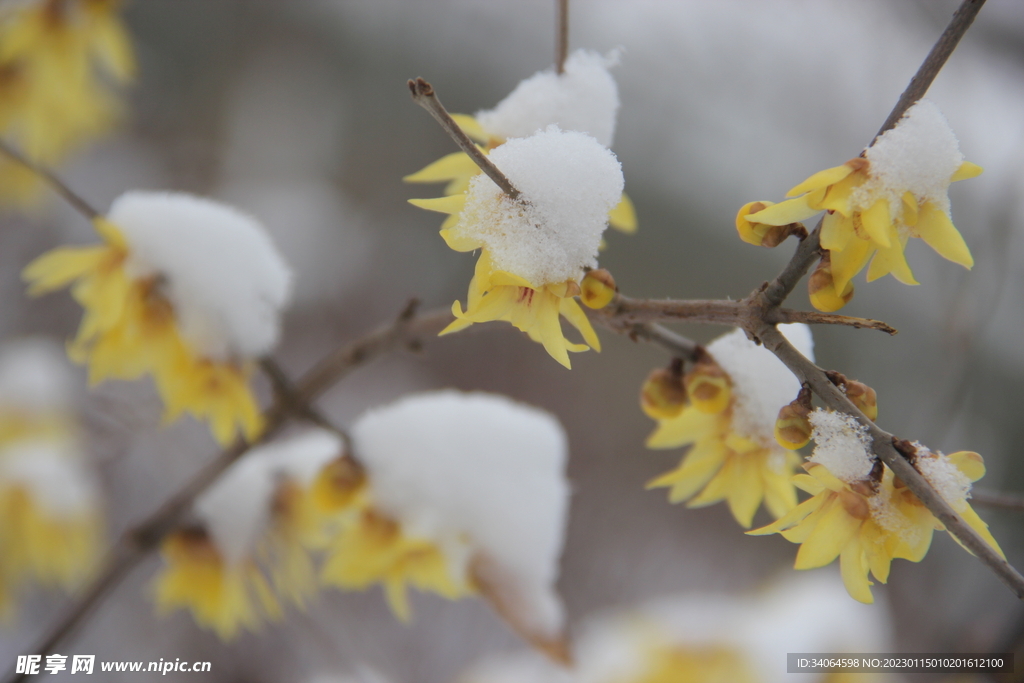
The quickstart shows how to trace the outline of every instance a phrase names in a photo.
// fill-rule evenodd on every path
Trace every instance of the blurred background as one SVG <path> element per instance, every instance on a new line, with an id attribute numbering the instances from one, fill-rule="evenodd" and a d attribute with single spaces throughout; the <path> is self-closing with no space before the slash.
<path id="1" fill-rule="evenodd" d="M 102 209 L 128 188 L 190 191 L 237 204 L 265 222 L 298 278 L 278 357 L 295 377 L 331 349 L 393 318 L 413 296 L 432 309 L 464 296 L 474 259 L 449 250 L 437 235 L 440 219 L 404 201 L 440 193 L 400 179 L 455 148 L 430 117 L 411 102 L 404 82 L 419 75 L 431 82 L 450 111 L 468 113 L 492 107 L 522 79 L 552 65 L 556 11 L 552 0 L 133 0 L 124 10 L 141 65 L 120 129 L 58 169 L 71 187 Z M 759 250 L 738 240 L 732 220 L 739 205 L 758 198 L 776 201 L 805 176 L 856 156 L 873 136 L 958 4 L 951 0 L 722 0 L 718 1 L 571 0 L 570 47 L 623 51 L 615 70 L 622 102 L 614 144 L 641 224 L 637 235 L 610 234 L 601 260 L 626 294 L 637 297 L 740 298 L 781 270 L 793 246 Z M 867 285 L 858 277 L 856 297 L 843 313 L 885 320 L 899 329 L 897 337 L 845 328 L 815 329 L 817 360 L 877 389 L 883 428 L 943 451 L 977 450 L 989 465 L 984 489 L 1024 493 L 1019 443 L 1024 437 L 1024 305 L 1024 3 L 991 0 L 928 94 L 946 114 L 968 159 L 986 168 L 982 177 L 951 187 L 953 217 L 976 259 L 973 273 L 941 259 L 917 240 L 907 250 L 921 287 L 906 287 L 889 278 Z M 396 353 L 359 369 L 318 404 L 339 423 L 412 390 L 450 387 L 503 393 L 555 412 L 570 435 L 573 496 L 560 584 L 573 627 L 590 615 L 672 595 L 754 595 L 791 571 L 796 547 L 779 537 L 745 537 L 723 504 L 695 511 L 667 504 L 664 491 L 644 491 L 645 482 L 677 464 L 681 452 L 647 451 L 642 442 L 654 426 L 639 410 L 636 393 L 649 370 L 667 362 L 662 350 L 602 332 L 603 353 L 575 355 L 570 373 L 512 327 L 495 324 L 477 332 L 428 341 L 422 354 Z M 225 645 L 182 612 L 158 619 L 146 594 L 158 561 L 153 558 L 124 581 L 65 649 L 107 660 L 210 659 L 213 674 L 177 674 L 190 681 L 371 680 L 448 683 L 481 657 L 524 648 L 482 602 L 414 595 L 415 622 L 403 626 L 390 615 L 378 588 L 359 595 L 325 590 L 310 609 Z M 149 512 L 217 451 L 205 428 L 188 420 L 161 428 L 159 401 L 148 381 L 105 384 L 87 392 L 84 371 L 75 367 L 77 403 L 103 494 L 109 539 Z M 905 652 L 1024 651 L 1024 608 L 995 576 L 942 533 L 920 565 L 897 561 L 870 617 L 889 629 L 887 650 Z M 34 257 L 56 244 L 93 242 L 90 225 L 52 197 L 32 215 L 0 214 L 0 339 L 39 335 L 61 343 L 75 334 L 81 311 L 65 293 L 29 300 L 18 273 Z M 22 597 L 18 617 L 0 633 L 2 662 L 26 652 L 69 603 L 65 596 L 39 590 Z M 978 507 L 1014 566 L 1024 566 L 1021 514 Z M 679 329 L 703 343 L 726 331 L 712 326 Z M 790 305 L 810 308 L 802 284 Z M 149 680 L 145 674 L 111 674 L 109 680 Z"/>

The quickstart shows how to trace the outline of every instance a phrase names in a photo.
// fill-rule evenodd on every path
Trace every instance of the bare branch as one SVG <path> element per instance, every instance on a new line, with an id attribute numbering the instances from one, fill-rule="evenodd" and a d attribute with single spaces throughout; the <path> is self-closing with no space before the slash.
<path id="1" fill-rule="evenodd" d="M 986 0 L 964 0 L 953 16 L 950 22 L 921 65 L 876 135 L 875 139 L 894 127 L 899 120 L 911 106 L 922 98 L 978 14 Z"/>
<path id="2" fill-rule="evenodd" d="M 564 73 L 564 65 L 568 54 L 569 38 L 568 21 L 569 23 L 569 0 L 556 0 L 558 8 L 557 33 L 556 42 L 556 60 L 555 58 L 556 72 L 560 74 Z"/>
<path id="3" fill-rule="evenodd" d="M 773 323 L 795 323 L 841 325 L 850 326 L 857 329 L 861 328 L 879 330 L 891 335 L 897 334 L 898 330 L 882 321 L 815 311 L 799 311 L 788 309 L 773 309 L 767 316 L 766 322 Z"/>
<path id="4" fill-rule="evenodd" d="M 516 200 L 520 199 L 520 193 L 507 178 L 487 157 L 452 118 L 437 97 L 431 84 L 421 78 L 407 81 L 414 101 L 428 111 L 463 151 L 476 163 L 478 167 L 494 181 L 510 199 Z"/>
<path id="5" fill-rule="evenodd" d="M 971 493 L 971 500 L 974 505 L 978 505 L 995 508 L 1024 512 L 1024 496 L 1017 494 L 990 491 L 986 490 L 973 489 Z"/>
<path id="6" fill-rule="evenodd" d="M 47 169 L 31 161 L 4 141 L 0 140 L 0 152 L 16 163 L 24 167 L 40 177 L 58 194 L 76 210 L 91 222 L 102 214 L 94 208 L 85 200 L 74 192 L 53 173 Z"/>

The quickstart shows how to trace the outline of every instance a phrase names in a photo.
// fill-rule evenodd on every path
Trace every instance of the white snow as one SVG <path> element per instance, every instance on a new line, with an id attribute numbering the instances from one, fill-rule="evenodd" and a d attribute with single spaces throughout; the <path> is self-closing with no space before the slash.
<path id="1" fill-rule="evenodd" d="M 410 534 L 431 539 L 444 549 L 457 574 L 466 570 L 459 566 L 459 544 L 468 541 L 471 551 L 483 551 L 518 585 L 509 587 L 523 599 L 517 605 L 525 622 L 545 635 L 557 635 L 564 621 L 562 606 L 554 587 L 563 540 L 569 492 L 564 472 L 567 455 L 567 438 L 558 420 L 547 412 L 496 395 L 449 390 L 409 395 L 390 405 L 366 412 L 351 428 L 354 454 L 366 467 L 374 501 L 382 511 L 397 519 Z"/>
<path id="2" fill-rule="evenodd" d="M 870 163 L 869 180 L 854 190 L 850 200 L 855 209 L 867 209 L 880 197 L 887 197 L 891 216 L 898 217 L 902 212 L 902 196 L 907 190 L 915 195 L 919 203 L 930 202 L 948 215 L 949 211 L 948 191 L 950 179 L 964 160 L 958 141 L 944 116 L 932 101 L 923 99 L 911 107 L 894 128 L 888 131 L 865 151 L 865 156 Z"/>
<path id="3" fill-rule="evenodd" d="M 618 64 L 618 52 L 613 52 L 606 56 L 588 50 L 577 50 L 566 59 L 563 74 L 559 75 L 552 69 L 539 72 L 519 83 L 516 88 L 493 109 L 478 112 L 474 117 L 489 134 L 502 138 L 526 137 L 554 123 L 562 129 L 587 133 L 595 138 L 605 147 L 611 147 L 620 102 L 616 83 L 608 69 Z"/>
<path id="4" fill-rule="evenodd" d="M 730 377 L 734 399 L 732 422 L 734 431 L 769 448 L 778 449 L 774 437 L 774 427 L 780 409 L 795 399 L 800 389 L 800 382 L 773 353 L 750 341 L 742 330 L 737 329 L 720 337 L 707 346 L 707 350 Z M 813 341 L 810 330 L 805 324 L 779 324 L 779 331 L 804 355 L 813 361 Z"/>
<path id="5" fill-rule="evenodd" d="M 198 498 L 194 506 L 197 515 L 204 523 L 218 549 L 229 564 L 235 564 L 247 557 L 268 525 L 273 497 L 280 482 L 285 478 L 303 486 L 310 485 L 320 470 L 332 460 L 343 453 L 344 447 L 339 437 L 325 430 L 315 429 L 289 439 L 267 444 L 253 449 L 232 466 L 204 493 Z"/>
<path id="6" fill-rule="evenodd" d="M 215 360 L 263 355 L 274 347 L 279 337 L 280 315 L 290 296 L 291 273 L 262 226 L 253 218 L 228 205 L 188 194 L 133 191 L 124 194 L 113 202 L 108 217 L 125 235 L 130 251 L 127 267 L 130 274 L 136 278 L 160 277 L 161 290 L 171 303 L 184 338 L 204 357 Z"/>
<path id="7" fill-rule="evenodd" d="M 0 409 L 12 409 L 28 411 L 34 413 L 67 409 L 74 391 L 73 378 L 63 349 L 52 340 L 40 337 L 28 337 L 6 342 L 0 349 Z"/>
<path id="8" fill-rule="evenodd" d="M 602 234 L 607 225 L 608 213 L 620 200 L 624 182 L 620 165 L 613 154 L 592 137 L 583 133 L 562 131 L 552 126 L 529 137 L 512 139 L 492 151 L 488 156 L 522 194 L 520 201 L 511 201 L 485 174 L 476 175 L 471 182 L 466 203 L 455 231 L 483 243 L 492 256 L 495 268 L 521 276 L 537 286 L 581 279 L 584 267 L 594 267 Z"/>
<path id="9" fill-rule="evenodd" d="M 919 443 L 915 443 L 917 450 L 917 468 L 942 497 L 958 512 L 964 509 L 972 487 L 972 483 L 968 477 L 956 467 L 954 463 L 942 452 L 933 452 Z"/>
<path id="10" fill-rule="evenodd" d="M 850 415 L 818 408 L 811 412 L 809 419 L 813 428 L 812 437 L 815 442 L 815 448 L 809 460 L 824 466 L 836 477 L 850 484 L 866 479 L 874 464 L 874 459 L 871 452 L 871 441 L 866 427 Z"/>
<path id="11" fill-rule="evenodd" d="M 71 518 L 97 510 L 100 497 L 99 483 L 94 474 L 83 462 L 72 441 L 63 439 L 45 438 L 35 438 L 18 441 L 4 447 L 0 453 L 0 487 L 22 486 L 27 489 L 33 500 L 44 512 L 55 518 Z"/>

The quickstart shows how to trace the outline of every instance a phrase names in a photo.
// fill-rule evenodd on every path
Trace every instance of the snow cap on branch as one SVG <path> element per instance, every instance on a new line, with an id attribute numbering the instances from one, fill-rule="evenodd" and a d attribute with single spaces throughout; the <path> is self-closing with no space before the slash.
<path id="1" fill-rule="evenodd" d="M 513 585 L 504 587 L 516 595 L 520 621 L 538 632 L 551 635 L 559 633 L 564 619 L 561 603 L 554 589 L 562 547 L 569 491 L 564 472 L 567 454 L 567 438 L 558 420 L 547 412 L 496 395 L 449 390 L 410 395 L 390 405 L 367 412 L 352 426 L 353 452 L 365 466 L 375 506 L 401 523 L 410 535 L 428 538 L 444 550 L 455 574 L 464 573 L 473 555 L 485 555 Z"/>
<path id="2" fill-rule="evenodd" d="M 608 69 L 618 64 L 618 54 L 615 50 L 606 56 L 588 50 L 576 50 L 565 62 L 564 73 L 558 74 L 552 69 L 539 72 L 519 83 L 515 89 L 493 109 L 479 112 L 474 116 L 489 134 L 502 138 L 526 137 L 552 123 L 564 130 L 584 132 L 592 136 L 605 147 L 611 147 L 618 109 L 620 104 L 617 86 Z"/>
<path id="3" fill-rule="evenodd" d="M 214 360 L 226 360 L 234 356 L 253 357 L 266 353 L 276 345 L 279 334 L 279 316 L 290 297 L 291 273 L 261 224 L 251 217 L 228 205 L 188 194 L 133 191 L 122 195 L 112 205 L 107 218 L 123 232 L 129 246 L 128 273 L 139 278 L 155 277 L 161 293 L 172 303 L 179 327 L 184 337 L 202 356 Z"/>
<path id="4" fill-rule="evenodd" d="M 816 445 L 809 461 L 823 465 L 835 476 L 848 484 L 852 484 L 867 478 L 873 467 L 875 459 L 871 451 L 871 441 L 866 427 L 853 417 L 847 414 L 818 408 L 808 416 L 813 428 L 812 437 Z"/>
<path id="5" fill-rule="evenodd" d="M 777 449 L 774 430 L 779 411 L 796 397 L 800 389 L 800 382 L 774 354 L 749 340 L 740 328 L 720 337 L 707 346 L 707 350 L 726 372 L 731 380 L 734 399 L 732 420 L 733 430 L 759 442 L 765 447 Z M 813 339 L 809 328 L 802 323 L 778 325 L 778 330 L 804 355 L 813 361 Z"/>
<path id="6" fill-rule="evenodd" d="M 612 153 L 587 134 L 562 131 L 556 126 L 552 126 L 527 138 L 511 139 L 491 152 L 489 157 L 521 193 L 520 201 L 510 200 L 486 175 L 478 175 L 471 181 L 465 206 L 455 229 L 460 235 L 483 244 L 492 256 L 494 268 L 523 277 L 535 286 L 581 279 L 584 267 L 594 267 L 602 234 L 607 225 L 609 211 L 620 201 L 624 183 L 620 164 Z"/>

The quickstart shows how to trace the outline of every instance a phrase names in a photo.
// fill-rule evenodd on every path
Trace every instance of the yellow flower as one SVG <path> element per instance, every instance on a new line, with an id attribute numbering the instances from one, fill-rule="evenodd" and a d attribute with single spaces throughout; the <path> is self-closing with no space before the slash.
<path id="1" fill-rule="evenodd" d="M 883 135 L 861 155 L 843 164 L 814 174 L 787 192 L 790 199 L 775 205 L 765 201 L 762 210 L 750 213 L 751 203 L 742 207 L 736 223 L 755 227 L 786 226 L 826 210 L 820 235 L 821 247 L 829 252 L 834 289 L 825 310 L 841 307 L 850 292 L 847 285 L 870 262 L 867 278 L 870 282 L 890 273 L 904 284 L 918 284 L 905 259 L 904 250 L 910 237 L 919 237 L 945 258 L 970 269 L 974 263 L 968 248 L 950 218 L 947 190 L 950 183 L 980 175 L 982 168 L 963 159 L 949 125 L 931 102 L 924 100 L 913 106 L 897 126 Z M 842 300 L 834 295 L 842 292 Z"/>
<path id="2" fill-rule="evenodd" d="M 643 672 L 638 675 L 615 679 L 614 683 L 754 683 L 758 680 L 742 654 L 733 648 L 715 645 L 679 645 L 663 644 L 656 647 L 650 647 L 644 655 Z"/>
<path id="3" fill-rule="evenodd" d="M 404 182 L 417 183 L 430 183 L 447 182 L 444 191 L 446 196 L 461 195 L 468 189 L 470 180 L 481 172 L 479 168 L 465 152 L 455 152 L 447 155 L 418 171 L 403 178 Z M 481 145 L 480 149 L 486 153 L 507 142 L 504 138 L 489 134 L 477 120 L 471 116 L 453 113 L 452 117 L 468 136 Z M 634 234 L 638 227 L 634 204 L 624 192 L 619 202 L 608 214 L 609 226 L 625 234 Z M 416 202 L 421 200 L 412 200 L 418 206 Z"/>
<path id="4" fill-rule="evenodd" d="M 755 535 L 780 533 L 789 541 L 800 544 L 795 569 L 810 569 L 827 565 L 838 557 L 843 580 L 849 594 L 862 603 L 873 603 L 869 575 L 886 584 L 892 559 L 900 558 L 918 562 L 926 555 L 935 529 L 944 528 L 913 494 L 886 467 L 880 479 L 869 479 L 848 483 L 833 475 L 823 464 L 811 462 L 803 464 L 808 474 L 798 474 L 793 479 L 795 485 L 813 496 L 769 526 L 748 533 Z M 948 461 L 967 477 L 973 480 L 983 475 L 984 467 L 978 454 L 957 453 L 948 457 Z M 984 523 L 964 499 L 950 501 L 961 515 L 991 546 L 1002 554 Z"/>
<path id="5" fill-rule="evenodd" d="M 245 561 L 232 565 L 228 564 L 203 529 L 188 529 L 173 533 L 162 543 L 161 554 L 167 566 L 156 579 L 153 585 L 155 600 L 159 614 L 167 614 L 179 608 L 189 608 L 197 624 L 213 629 L 222 640 L 232 640 L 243 627 L 255 632 L 266 618 L 276 619 L 281 617 L 281 608 L 264 576 L 253 562 Z"/>
<path id="6" fill-rule="evenodd" d="M 119 106 L 108 84 L 111 80 L 122 85 L 133 76 L 135 68 L 130 39 L 117 14 L 121 0 L 37 0 L 21 8 L 0 14 L 0 133 L 16 142 L 30 158 L 45 164 L 56 164 L 83 142 L 106 131 L 117 116 Z M 21 199 L 30 198 L 36 186 L 33 176 L 14 164 L 4 163 L 0 168 L 2 193 Z"/>
<path id="7" fill-rule="evenodd" d="M 411 610 L 406 592 L 407 585 L 412 585 L 422 591 L 431 591 L 453 600 L 466 596 L 475 592 L 464 578 L 453 574 L 448 559 L 438 546 L 428 540 L 407 535 L 398 523 L 375 510 L 364 497 L 357 510 L 347 516 L 333 544 L 322 571 L 322 578 L 325 583 L 347 590 L 363 590 L 376 583 L 382 583 L 389 604 L 394 614 L 404 622 L 411 618 Z"/>
<path id="8" fill-rule="evenodd" d="M 85 309 L 77 335 L 68 350 L 71 359 L 89 367 L 90 383 L 95 384 L 108 379 L 134 379 L 150 373 L 166 407 L 165 419 L 168 423 L 186 412 L 208 422 L 215 437 L 222 444 L 229 444 L 238 430 L 250 442 L 262 431 L 262 418 L 248 381 L 254 370 L 253 360 L 235 353 L 210 357 L 187 338 L 182 326 L 182 310 L 173 305 L 168 292 L 176 277 L 154 268 L 140 275 L 137 247 L 127 239 L 125 229 L 100 216 L 92 221 L 103 241 L 99 245 L 83 247 L 61 247 L 44 254 L 27 266 L 22 274 L 33 296 L 70 286 L 72 295 Z M 154 217 L 168 207 L 184 205 L 186 219 L 221 220 L 223 214 L 234 215 L 225 207 L 189 196 L 134 194 L 117 201 L 136 210 L 150 206 Z M 253 235 L 230 232 L 237 246 Z M 262 314 L 260 320 L 274 317 L 278 312 L 273 309 Z M 154 253 L 152 246 L 140 237 L 138 241 Z M 208 234 L 212 241 L 216 225 L 211 223 Z M 197 244 L 196 249 L 211 249 L 207 244 Z M 183 236 L 180 246 L 187 248 L 188 240 Z M 239 255 L 237 266 L 241 267 L 245 257 Z M 245 307 L 238 303 L 235 312 Z M 173 256 L 180 262 L 183 254 Z M 273 248 L 259 243 L 264 250 Z M 204 228 L 191 225 L 193 231 Z M 178 280 L 188 279 L 179 273 Z"/>

